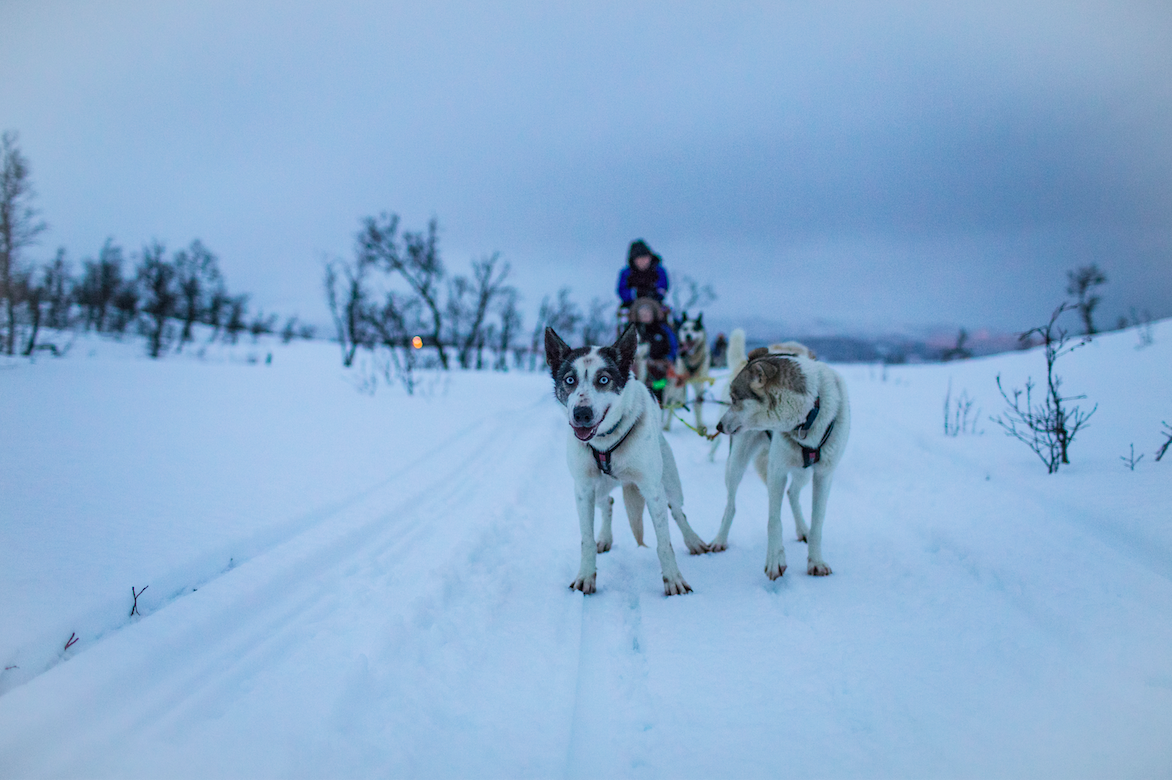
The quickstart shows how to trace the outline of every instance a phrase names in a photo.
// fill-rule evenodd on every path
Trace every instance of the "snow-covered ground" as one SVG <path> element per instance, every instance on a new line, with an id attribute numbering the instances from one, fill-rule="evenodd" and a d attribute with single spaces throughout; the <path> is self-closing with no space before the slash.
<path id="1" fill-rule="evenodd" d="M 1000 407 L 994 376 L 1014 387 L 1045 374 L 1038 350 L 945 365 L 841 367 L 852 393 L 854 431 L 830 500 L 824 543 L 833 576 L 813 579 L 796 565 L 776 584 L 764 578 L 766 490 L 751 473 L 742 485 L 728 552 L 694 557 L 673 539 L 693 595 L 664 598 L 654 548 L 635 548 L 618 501 L 615 550 L 599 558 L 598 594 L 587 598 L 566 588 L 578 567 L 578 532 L 565 456 L 566 421 L 543 373 L 429 375 L 415 398 L 394 387 L 363 394 L 340 368 L 336 346 L 319 343 L 270 344 L 148 361 L 139 346 L 80 339 L 66 358 L 0 362 L 0 777 L 1148 777 L 1172 775 L 1172 456 L 1154 463 L 1161 420 L 1172 422 L 1172 322 L 1165 321 L 1142 351 L 1132 331 L 1103 336 L 1059 362 L 1068 393 L 1085 393 L 1100 408 L 1072 447 L 1072 465 L 1050 476 L 1035 455 L 987 421 Z M 710 464 L 707 444 L 678 423 L 669 436 L 679 462 L 690 522 L 705 539 L 716 533 L 724 503 L 724 447 Z M 941 406 L 949 383 L 984 411 L 976 434 L 944 437 Z M 786 510 L 790 563 L 805 558 Z M 1132 472 L 1119 461 L 1133 442 L 1144 458 Z"/>

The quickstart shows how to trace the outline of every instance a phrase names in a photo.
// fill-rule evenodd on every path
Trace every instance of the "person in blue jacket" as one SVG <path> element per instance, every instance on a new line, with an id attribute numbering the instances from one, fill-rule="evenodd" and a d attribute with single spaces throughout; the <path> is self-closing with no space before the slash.
<path id="1" fill-rule="evenodd" d="M 628 252 L 628 265 L 619 273 L 617 291 L 625 307 L 639 298 L 650 298 L 662 304 L 669 286 L 668 276 L 660 259 L 641 238 L 631 242 Z"/>

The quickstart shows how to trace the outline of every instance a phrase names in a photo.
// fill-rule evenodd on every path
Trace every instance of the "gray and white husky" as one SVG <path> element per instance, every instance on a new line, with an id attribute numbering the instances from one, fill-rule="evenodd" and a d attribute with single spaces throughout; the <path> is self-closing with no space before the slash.
<path id="1" fill-rule="evenodd" d="M 850 430 L 850 408 L 845 382 L 835 370 L 804 355 L 781 355 L 755 350 L 742 370 L 732 380 L 729 387 L 730 406 L 717 425 L 717 431 L 731 435 L 731 448 L 726 470 L 727 503 L 721 526 L 710 547 L 714 551 L 724 550 L 735 511 L 735 493 L 749 462 L 754 459 L 767 485 L 769 496 L 765 573 L 772 581 L 782 576 L 787 568 L 780 520 L 782 495 L 791 476 L 788 494 L 799 538 L 808 541 L 807 574 L 821 576 L 832 573 L 822 556 L 822 531 L 833 474 L 844 453 Z M 806 529 L 798 499 L 801 489 L 813 478 L 813 495 L 810 527 Z"/>
<path id="2" fill-rule="evenodd" d="M 575 483 L 575 497 L 581 532 L 581 561 L 578 575 L 569 587 L 589 594 L 596 591 L 596 555 L 610 548 L 612 542 L 608 494 L 621 483 L 628 517 L 637 541 L 641 544 L 643 503 L 651 513 L 666 596 L 692 591 L 679 570 L 670 539 L 668 513 L 677 523 L 692 554 L 708 552 L 708 547 L 689 525 L 682 510 L 683 492 L 673 453 L 660 428 L 660 407 L 648 389 L 630 374 L 638 342 L 635 328 L 630 325 L 612 346 L 571 349 L 550 327 L 545 330 L 546 353 L 558 401 L 566 408 L 570 429 L 567 433 L 567 462 Z M 603 526 L 600 539 L 594 539 L 595 504 L 603 506 Z"/>

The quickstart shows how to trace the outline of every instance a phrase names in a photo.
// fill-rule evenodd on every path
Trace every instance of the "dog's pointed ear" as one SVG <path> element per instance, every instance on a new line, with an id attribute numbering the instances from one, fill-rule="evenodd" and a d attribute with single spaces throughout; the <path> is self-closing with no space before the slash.
<path id="1" fill-rule="evenodd" d="M 551 369 L 552 374 L 556 374 L 560 366 L 572 349 L 557 335 L 553 328 L 547 326 L 545 330 L 545 338 L 546 360 Z"/>
<path id="2" fill-rule="evenodd" d="M 702 313 L 697 316 L 695 321 L 697 329 L 703 329 L 703 325 L 702 320 L 703 315 Z"/>
<path id="3" fill-rule="evenodd" d="M 633 363 L 638 345 L 638 338 L 637 329 L 634 324 L 629 324 L 614 344 L 613 348 L 617 354 L 616 362 L 623 381 L 625 381 Z"/>
<path id="4" fill-rule="evenodd" d="M 749 388 L 756 395 L 763 396 L 766 387 L 769 382 L 771 372 L 770 369 L 774 368 L 770 362 L 761 360 L 750 363 L 747 368 L 749 380 Z"/>

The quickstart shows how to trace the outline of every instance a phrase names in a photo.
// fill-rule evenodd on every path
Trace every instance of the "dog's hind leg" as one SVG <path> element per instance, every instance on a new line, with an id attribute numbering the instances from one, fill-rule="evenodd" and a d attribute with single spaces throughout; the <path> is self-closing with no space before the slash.
<path id="1" fill-rule="evenodd" d="M 677 466 L 670 446 L 661 435 L 660 439 L 663 458 L 663 485 L 667 499 L 670 512 L 680 529 L 684 537 L 685 543 L 690 553 L 694 555 L 709 552 L 710 548 L 690 526 L 682 509 L 684 498 Z"/>
<path id="2" fill-rule="evenodd" d="M 767 555 L 765 565 L 765 573 L 770 580 L 775 580 L 781 577 L 787 568 L 781 524 L 782 502 L 788 476 L 788 469 L 785 463 L 786 457 L 785 444 L 782 436 L 775 434 L 770 444 L 770 451 L 767 469 L 768 506 L 767 527 Z"/>
<path id="3" fill-rule="evenodd" d="M 579 517 L 581 534 L 581 559 L 578 577 L 569 585 L 571 589 L 579 590 L 586 594 L 594 593 L 596 589 L 596 560 L 597 550 L 594 532 L 596 489 L 592 482 L 575 484 L 575 499 Z"/>
<path id="4" fill-rule="evenodd" d="M 804 542 L 808 541 L 808 532 L 800 502 L 800 492 L 810 481 L 810 469 L 803 469 L 793 473 L 787 492 L 796 527 L 797 540 Z"/>
<path id="5" fill-rule="evenodd" d="M 628 483 L 622 486 L 624 505 L 632 532 L 638 546 L 645 546 L 643 539 L 643 514 L 645 502 L 642 495 L 634 484 Z"/>
<path id="6" fill-rule="evenodd" d="M 640 492 L 644 494 L 657 538 L 657 554 L 660 561 L 665 595 L 678 595 L 692 591 L 679 570 L 671 543 L 668 513 L 668 500 L 662 485 L 649 484 L 643 483 L 640 487 Z"/>
<path id="7" fill-rule="evenodd" d="M 825 576 L 832 573 L 830 568 L 823 559 L 821 550 L 822 530 L 824 522 L 827 503 L 833 476 L 833 472 L 828 470 L 823 472 L 817 471 L 813 474 L 813 492 L 811 520 L 808 538 L 808 574 L 816 576 Z"/>
<path id="8" fill-rule="evenodd" d="M 746 431 L 730 437 L 730 452 L 726 465 L 725 478 L 727 493 L 726 506 L 718 533 L 708 547 L 714 552 L 727 550 L 727 539 L 735 513 L 735 500 L 739 485 L 751 460 L 761 445 L 767 439 L 763 431 Z"/>
<path id="9" fill-rule="evenodd" d="M 613 543 L 612 526 L 614 499 L 604 487 L 600 486 L 596 492 L 596 504 L 601 511 L 602 521 L 600 532 L 597 541 L 597 553 L 609 552 Z"/>

